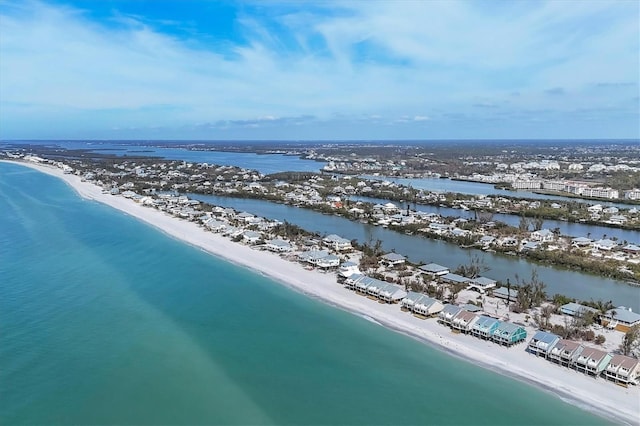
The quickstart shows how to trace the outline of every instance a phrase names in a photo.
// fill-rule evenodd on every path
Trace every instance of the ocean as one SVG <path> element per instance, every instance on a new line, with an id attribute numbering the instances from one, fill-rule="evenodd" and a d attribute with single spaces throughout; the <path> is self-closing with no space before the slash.
<path id="1" fill-rule="evenodd" d="M 205 253 L 109 207 L 82 199 L 59 179 L 16 165 L 0 163 L 0 424 L 364 424 L 475 424 L 588 425 L 608 422 L 529 385 L 476 366 L 359 317 L 297 293 L 268 278 Z"/>

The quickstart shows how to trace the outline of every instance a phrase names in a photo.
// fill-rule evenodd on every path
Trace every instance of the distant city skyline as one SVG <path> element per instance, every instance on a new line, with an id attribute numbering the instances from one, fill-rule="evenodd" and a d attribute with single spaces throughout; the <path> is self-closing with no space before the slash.
<path id="1" fill-rule="evenodd" d="M 633 1 L 474 2 L 466 1 L 290 2 L 70 0 L 66 1 L 32 1 L 0 0 L 0 139 L 112 139 L 257 140 L 512 139 L 640 139 L 640 3 Z"/>

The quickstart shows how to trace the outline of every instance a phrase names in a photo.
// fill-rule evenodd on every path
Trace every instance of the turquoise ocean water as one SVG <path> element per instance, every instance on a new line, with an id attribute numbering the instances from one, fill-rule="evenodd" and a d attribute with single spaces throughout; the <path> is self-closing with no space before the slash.
<path id="1" fill-rule="evenodd" d="M 168 237 L 151 227 L 99 203 L 83 200 L 60 180 L 20 166 L 0 163 L 0 424 L 8 424 L 534 424 L 603 424 L 607 422 L 533 387 L 464 362 L 385 328 L 287 289 L 260 274 L 232 265 Z"/>

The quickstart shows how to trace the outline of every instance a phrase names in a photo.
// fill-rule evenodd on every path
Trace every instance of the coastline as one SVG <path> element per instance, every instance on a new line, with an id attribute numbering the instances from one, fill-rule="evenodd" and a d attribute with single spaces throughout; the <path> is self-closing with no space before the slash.
<path id="1" fill-rule="evenodd" d="M 299 264 L 285 260 L 273 253 L 256 250 L 205 230 L 197 224 L 179 219 L 152 208 L 142 206 L 129 199 L 102 193 L 101 189 L 91 183 L 81 181 L 80 177 L 65 173 L 54 167 L 21 162 L 6 161 L 10 163 L 22 165 L 61 179 L 73 188 L 81 197 L 108 205 L 153 226 L 166 234 L 235 264 L 254 270 L 275 280 L 287 287 L 346 311 L 372 320 L 389 329 L 402 333 L 452 355 L 493 371 L 531 384 L 547 392 L 555 394 L 563 400 L 602 417 L 627 424 L 637 424 L 640 417 L 640 393 L 638 387 L 623 388 L 555 365 L 545 360 L 526 353 L 521 345 L 507 350 L 495 344 L 468 336 L 453 334 L 434 320 L 422 320 L 401 311 L 395 305 L 384 305 L 359 296 L 337 284 L 334 274 L 307 270 Z"/>

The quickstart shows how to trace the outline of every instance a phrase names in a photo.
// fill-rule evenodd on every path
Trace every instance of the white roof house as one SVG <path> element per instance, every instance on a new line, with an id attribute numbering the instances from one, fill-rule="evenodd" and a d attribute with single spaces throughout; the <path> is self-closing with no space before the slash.
<path id="1" fill-rule="evenodd" d="M 323 243 L 327 246 L 337 251 L 351 250 L 352 246 L 350 240 L 346 239 L 334 234 L 331 234 L 323 239 Z"/>
<path id="2" fill-rule="evenodd" d="M 266 246 L 267 249 L 274 252 L 289 252 L 293 249 L 292 248 L 291 244 L 287 241 L 280 239 L 274 239 L 267 241 Z"/>

